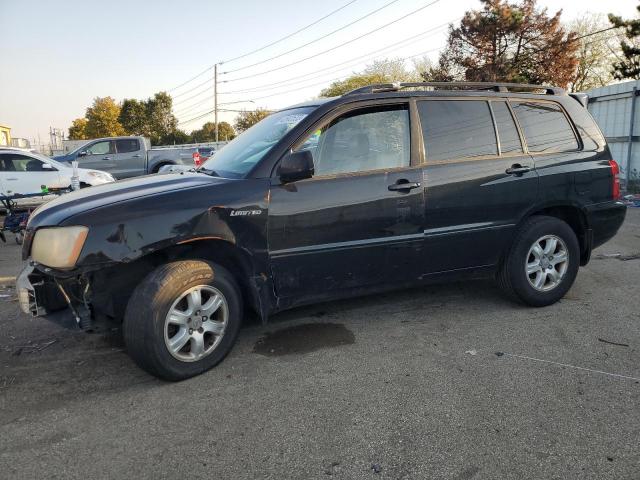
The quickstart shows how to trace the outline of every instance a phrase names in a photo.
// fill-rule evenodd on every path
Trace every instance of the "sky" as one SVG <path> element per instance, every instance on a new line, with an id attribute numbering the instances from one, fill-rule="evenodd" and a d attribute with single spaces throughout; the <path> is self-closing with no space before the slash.
<path id="1" fill-rule="evenodd" d="M 213 119 L 213 114 L 192 120 L 213 109 L 213 70 L 205 70 L 219 62 L 219 108 L 232 110 L 261 108 L 276 109 L 312 98 L 331 82 L 363 68 L 377 58 L 405 58 L 427 56 L 435 61 L 446 40 L 446 24 L 458 21 L 465 11 L 480 8 L 480 0 L 296 0 L 237 0 L 233 1 L 205 0 L 111 0 L 107 2 L 95 0 L 0 0 L 0 125 L 12 126 L 12 136 L 47 141 L 50 127 L 67 130 L 73 119 L 82 116 L 95 97 L 111 96 L 120 102 L 123 98 L 145 99 L 160 91 L 167 91 L 174 96 L 174 108 L 182 129 L 190 131 Z M 636 0 L 537 0 L 552 13 L 562 8 L 564 21 L 568 22 L 586 13 L 613 13 L 627 17 L 635 16 Z M 232 122 L 237 112 L 221 112 L 219 120 Z M 321 19 L 316 24 L 297 33 L 302 28 Z M 261 51 L 232 60 L 257 49 Z"/>

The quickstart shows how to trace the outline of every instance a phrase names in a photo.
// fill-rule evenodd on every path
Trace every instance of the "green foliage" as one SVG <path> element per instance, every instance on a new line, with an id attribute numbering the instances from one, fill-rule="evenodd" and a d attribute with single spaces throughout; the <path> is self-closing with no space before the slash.
<path id="1" fill-rule="evenodd" d="M 387 59 L 383 60 L 379 60 L 368 66 L 361 73 L 355 73 L 346 79 L 334 82 L 320 92 L 320 97 L 326 97 L 339 96 L 358 88 L 372 84 L 379 83 L 405 82 L 418 81 L 420 76 L 418 72 L 414 71 L 408 71 L 405 66 L 403 59 Z"/>
<path id="2" fill-rule="evenodd" d="M 78 118 L 73 120 L 72 124 L 69 128 L 68 133 L 68 138 L 71 140 L 82 140 L 87 139 L 86 133 L 87 119 L 85 118 Z"/>
<path id="3" fill-rule="evenodd" d="M 176 128 L 176 130 L 168 134 L 160 139 L 159 144 L 166 145 L 175 145 L 188 143 L 192 143 L 191 136 L 182 130 Z"/>
<path id="4" fill-rule="evenodd" d="M 147 100 L 145 104 L 146 108 L 148 122 L 149 136 L 152 144 L 160 144 L 164 138 L 173 133 L 177 127 L 177 120 L 172 111 L 172 99 L 170 95 L 165 92 L 160 92 L 155 94 L 153 98 Z"/>
<path id="5" fill-rule="evenodd" d="M 242 111 L 236 118 L 234 123 L 234 127 L 236 131 L 240 133 L 246 130 L 268 116 L 271 112 L 268 110 L 263 108 L 259 108 L 252 111 Z"/>
<path id="6" fill-rule="evenodd" d="M 172 112 L 172 97 L 165 92 L 158 92 L 153 97 L 145 100 L 127 99 L 123 100 L 121 108 L 120 121 L 124 128 L 127 134 L 149 137 L 152 145 L 165 144 L 171 144 L 175 138 L 180 137 L 180 134 L 176 132 L 177 128 L 177 120 Z"/>
<path id="7" fill-rule="evenodd" d="M 119 120 L 126 132 L 131 135 L 149 136 L 149 132 L 147 116 L 147 109 L 145 101 L 139 101 L 135 99 L 124 99 L 121 105 Z"/>
<path id="8" fill-rule="evenodd" d="M 87 108 L 85 117 L 86 119 L 85 134 L 87 138 L 94 138 L 116 136 L 122 135 L 126 132 L 119 121 L 120 107 L 112 97 L 96 97 L 91 107 Z"/>
<path id="9" fill-rule="evenodd" d="M 211 142 L 215 141 L 215 122 L 207 122 L 199 129 L 191 132 L 191 141 L 195 143 L 206 142 Z M 218 137 L 219 141 L 229 141 L 236 137 L 236 133 L 232 126 L 226 122 L 220 122 L 218 126 Z"/>
<path id="10" fill-rule="evenodd" d="M 610 14 L 608 19 L 615 27 L 623 28 L 626 39 L 619 42 L 623 57 L 613 65 L 613 74 L 616 79 L 621 80 L 629 78 L 634 79 L 640 79 L 640 45 L 639 41 L 640 31 L 640 18 L 635 19 L 623 20 L 621 17 Z M 640 14 L 640 5 L 637 9 Z"/>

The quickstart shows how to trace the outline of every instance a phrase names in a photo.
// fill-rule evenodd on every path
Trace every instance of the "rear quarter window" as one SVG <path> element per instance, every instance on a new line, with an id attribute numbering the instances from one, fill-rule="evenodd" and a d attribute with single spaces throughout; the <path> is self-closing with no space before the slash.
<path id="1" fill-rule="evenodd" d="M 513 101 L 511 104 L 521 127 L 530 152 L 537 153 L 546 153 L 577 150 L 579 145 L 573 130 L 564 112 L 559 105 L 549 102 L 519 101 Z"/>
<path id="2" fill-rule="evenodd" d="M 116 140 L 116 148 L 118 153 L 127 153 L 137 151 L 140 149 L 139 141 L 136 139 L 122 139 L 120 140 Z"/>

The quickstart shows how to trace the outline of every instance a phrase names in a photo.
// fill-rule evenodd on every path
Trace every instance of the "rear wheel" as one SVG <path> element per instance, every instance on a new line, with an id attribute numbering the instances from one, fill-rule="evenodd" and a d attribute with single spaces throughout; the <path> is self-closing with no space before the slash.
<path id="1" fill-rule="evenodd" d="M 554 217 L 542 216 L 534 216 L 526 221 L 519 230 L 498 274 L 498 279 L 504 291 L 525 303 L 536 307 L 549 305 L 561 299 L 571 287 L 577 275 L 580 259 L 579 243 L 574 232 L 568 224 Z"/>
<path id="2" fill-rule="evenodd" d="M 190 260 L 169 263 L 159 267 L 146 278 L 135 290 L 127 306 L 124 323 L 124 336 L 128 352 L 137 364 L 150 373 L 164 379 L 176 381 L 197 375 L 213 367 L 227 355 L 235 342 L 242 318 L 242 304 L 238 287 L 232 275 L 221 266 L 203 261 Z"/>

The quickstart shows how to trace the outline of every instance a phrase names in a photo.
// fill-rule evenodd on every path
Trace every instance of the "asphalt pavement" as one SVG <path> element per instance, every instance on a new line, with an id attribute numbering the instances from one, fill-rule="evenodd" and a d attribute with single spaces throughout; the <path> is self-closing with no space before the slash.
<path id="1" fill-rule="evenodd" d="M 213 371 L 181 383 L 163 383 L 140 370 L 128 359 L 118 330 L 92 334 L 64 330 L 55 325 L 20 313 L 13 288 L 0 289 L 0 479 L 60 478 L 355 479 L 640 479 L 640 209 L 630 209 L 624 226 L 614 239 L 594 252 L 593 261 L 579 272 L 575 285 L 560 303 L 536 310 L 507 301 L 492 282 L 453 283 L 300 308 L 274 316 L 270 325 L 248 322 L 230 356 Z M 0 277 L 12 277 L 20 270 L 19 247 L 9 243 L 0 246 Z"/>

